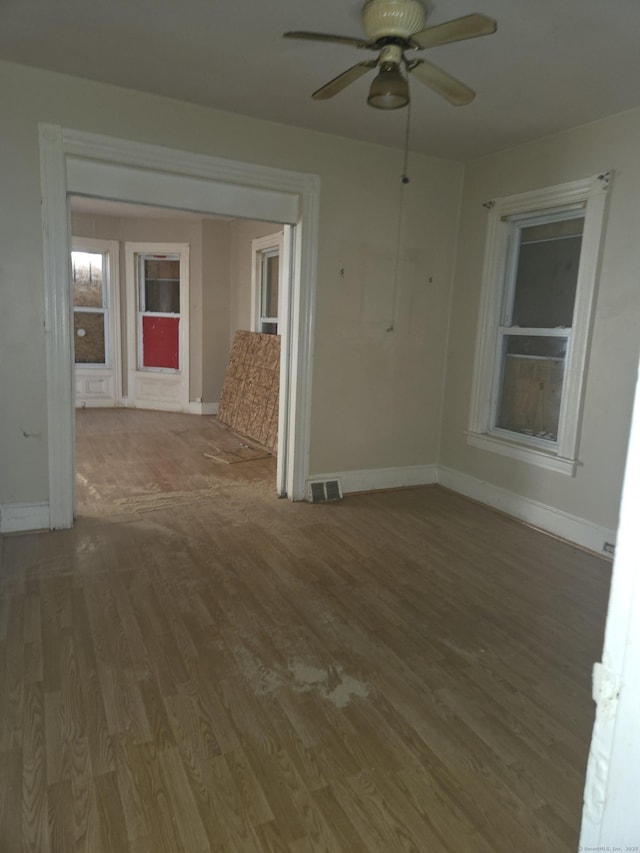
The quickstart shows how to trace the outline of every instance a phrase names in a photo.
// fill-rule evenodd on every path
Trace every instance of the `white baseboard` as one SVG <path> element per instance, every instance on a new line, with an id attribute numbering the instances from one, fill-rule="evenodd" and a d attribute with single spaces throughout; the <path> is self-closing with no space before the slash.
<path id="1" fill-rule="evenodd" d="M 186 404 L 177 403 L 169 403 L 165 400 L 158 399 L 156 400 L 138 400 L 134 402 L 127 401 L 122 403 L 123 406 L 145 410 L 164 411 L 202 415 L 217 415 L 219 404 L 190 401 Z"/>
<path id="2" fill-rule="evenodd" d="M 450 468 L 438 465 L 438 483 L 443 486 L 494 508 L 536 527 L 597 553 L 603 553 L 603 546 L 605 542 L 616 544 L 616 531 L 596 524 L 561 510 L 520 495 Z"/>
<path id="3" fill-rule="evenodd" d="M 189 401 L 187 413 L 203 415 L 217 415 L 219 406 L 218 402 L 211 403 Z"/>
<path id="4" fill-rule="evenodd" d="M 114 408 L 124 406 L 124 403 L 116 403 L 113 399 L 105 398 L 80 398 L 76 397 L 75 404 L 75 409 L 94 408 Z"/>
<path id="5" fill-rule="evenodd" d="M 48 530 L 50 526 L 50 512 L 48 503 L 36 503 L 32 504 L 12 504 L 0 506 L 0 533 L 24 532 L 38 530 Z"/>
<path id="6" fill-rule="evenodd" d="M 616 544 L 616 531 L 596 524 L 556 508 L 520 495 L 450 468 L 432 465 L 326 473 L 310 476 L 307 482 L 307 495 L 310 491 L 309 482 L 339 480 L 343 494 L 425 485 L 438 484 L 501 511 L 535 527 L 587 549 L 602 554 L 604 542 Z"/>
<path id="7" fill-rule="evenodd" d="M 217 415 L 219 406 L 219 402 L 201 402 L 189 401 L 186 408 L 172 408 L 167 410 L 174 411 L 183 411 L 187 413 L 202 415 Z M 131 401 L 127 398 L 123 398 L 114 406 L 126 408 L 140 408 L 157 410 L 159 411 L 164 409 L 164 405 L 159 403 L 157 406 L 146 402 L 138 403 Z M 99 402 L 87 402 L 87 407 L 92 406 L 102 406 L 103 404 Z M 114 404 L 111 402 L 103 405 L 113 408 Z M 77 405 L 76 408 L 82 407 Z"/>
<path id="8" fill-rule="evenodd" d="M 437 475 L 437 465 L 425 465 L 423 466 L 412 466 L 395 468 L 373 469 L 314 475 L 308 478 L 307 483 L 318 481 L 339 480 L 343 494 L 357 492 L 371 491 L 414 486 L 435 484 Z"/>

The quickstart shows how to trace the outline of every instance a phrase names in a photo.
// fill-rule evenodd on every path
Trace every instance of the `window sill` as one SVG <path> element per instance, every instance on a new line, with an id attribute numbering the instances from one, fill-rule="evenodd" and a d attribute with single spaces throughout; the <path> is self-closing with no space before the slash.
<path id="1" fill-rule="evenodd" d="M 514 459 L 573 477 L 577 466 L 577 460 L 560 457 L 555 453 L 531 447 L 486 434 L 467 432 L 467 443 L 473 447 L 507 456 Z"/>

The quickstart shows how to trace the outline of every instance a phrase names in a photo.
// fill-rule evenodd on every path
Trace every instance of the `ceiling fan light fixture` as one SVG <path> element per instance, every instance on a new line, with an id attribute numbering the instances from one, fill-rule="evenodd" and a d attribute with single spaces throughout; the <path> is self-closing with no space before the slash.
<path id="1" fill-rule="evenodd" d="M 408 80 L 402 75 L 397 64 L 393 63 L 382 63 L 379 72 L 372 82 L 367 100 L 369 105 L 376 108 L 390 110 L 404 107 L 410 102 Z"/>

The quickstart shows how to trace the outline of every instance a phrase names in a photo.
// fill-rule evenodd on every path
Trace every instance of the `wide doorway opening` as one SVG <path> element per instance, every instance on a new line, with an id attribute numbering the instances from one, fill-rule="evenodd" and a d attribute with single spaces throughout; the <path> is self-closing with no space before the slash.
<path id="1" fill-rule="evenodd" d="M 313 320 L 318 232 L 319 182 L 318 177 L 76 131 L 52 125 L 40 125 L 40 138 L 44 274 L 46 295 L 45 314 L 48 381 L 47 386 L 50 529 L 65 528 L 73 525 L 75 509 L 75 406 L 73 310 L 71 292 L 69 198 L 73 196 L 168 208 L 174 210 L 284 225 L 283 281 L 288 292 L 282 302 L 284 313 L 278 319 L 282 343 L 277 443 L 276 492 L 293 500 L 305 498 L 309 464 Z M 190 372 L 188 407 L 206 402 L 191 393 L 194 372 Z M 190 325 L 200 306 L 194 305 L 190 296 Z"/>

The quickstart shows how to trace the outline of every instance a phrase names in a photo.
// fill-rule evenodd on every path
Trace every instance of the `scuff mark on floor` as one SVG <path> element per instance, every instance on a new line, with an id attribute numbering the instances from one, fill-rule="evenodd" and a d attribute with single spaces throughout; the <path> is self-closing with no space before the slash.
<path id="1" fill-rule="evenodd" d="M 344 672 L 342 666 L 330 666 L 327 670 L 305 664 L 300 661 L 291 661 L 289 665 L 289 671 L 294 679 L 293 689 L 297 692 L 307 692 L 315 690 L 324 698 L 331 702 L 338 708 L 345 708 L 350 704 L 352 697 L 366 698 L 370 691 L 370 686 L 366 683 L 358 680 Z"/>
<path id="2" fill-rule="evenodd" d="M 369 695 L 371 688 L 367 683 L 359 680 L 345 672 L 342 666 L 331 666 L 324 668 L 298 660 L 289 661 L 287 670 L 278 670 L 267 667 L 244 646 L 237 646 L 233 652 L 242 677 L 255 694 L 260 696 L 271 695 L 289 686 L 295 693 L 316 693 L 339 709 L 347 708 L 354 697 L 365 698 Z"/>

